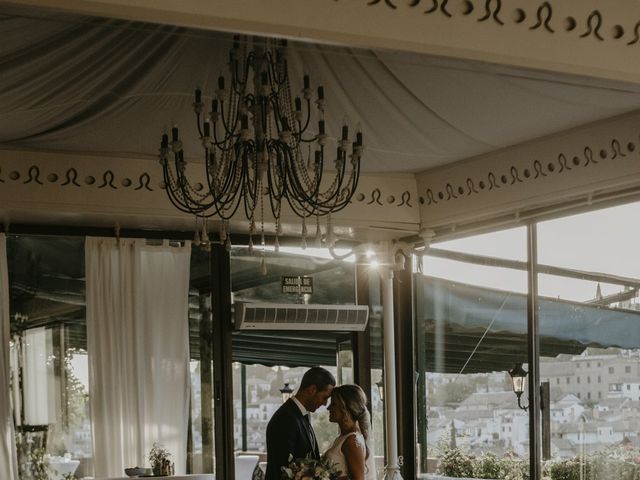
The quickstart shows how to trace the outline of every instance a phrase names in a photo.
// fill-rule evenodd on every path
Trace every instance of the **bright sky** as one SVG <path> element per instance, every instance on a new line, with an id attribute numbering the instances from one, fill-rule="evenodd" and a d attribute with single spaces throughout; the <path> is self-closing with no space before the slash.
<path id="1" fill-rule="evenodd" d="M 538 224 L 538 262 L 543 264 L 623 276 L 640 279 L 640 260 L 638 256 L 638 241 L 640 237 L 640 202 L 629 204 L 544 222 Z M 467 264 L 438 258 L 426 258 L 424 270 L 425 274 L 476 285 L 526 293 L 526 272 Z M 526 227 L 518 228 L 434 244 L 437 248 L 522 261 L 526 261 Z M 545 275 L 540 275 L 538 282 L 539 293 L 544 296 L 581 301 L 594 299 L 597 283 Z M 621 286 L 600 284 L 604 296 L 623 290 Z"/>

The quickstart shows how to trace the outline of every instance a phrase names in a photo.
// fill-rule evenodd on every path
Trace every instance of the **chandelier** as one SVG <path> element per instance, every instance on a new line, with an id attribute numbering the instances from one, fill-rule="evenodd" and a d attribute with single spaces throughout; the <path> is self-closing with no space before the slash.
<path id="1" fill-rule="evenodd" d="M 320 236 L 320 217 L 327 216 L 330 226 L 330 215 L 343 209 L 349 204 L 358 184 L 363 146 L 361 130 L 349 138 L 349 128 L 345 121 L 334 149 L 327 148 L 328 141 L 333 144 L 327 133 L 324 116 L 326 103 L 323 87 L 319 85 L 314 99 L 308 74 L 303 76 L 303 87 L 298 95 L 293 96 L 288 71 L 285 40 L 253 38 L 251 49 L 249 38 L 235 36 L 229 59 L 230 83 L 221 75 L 218 79 L 218 89 L 212 94 L 210 104 L 204 104 L 202 90 L 196 88 L 193 107 L 202 148 L 203 162 L 201 176 L 195 180 L 188 176 L 188 167 L 178 127 L 172 127 L 170 139 L 167 133 L 162 135 L 160 154 L 165 190 L 172 204 L 179 210 L 193 215 L 204 224 L 202 236 L 206 236 L 206 219 L 212 217 L 221 220 L 221 239 L 230 249 L 229 222 L 240 211 L 249 223 L 249 248 L 253 249 L 253 238 L 259 225 L 262 245 L 264 246 L 265 208 L 269 209 L 275 221 L 275 248 L 279 248 L 278 237 L 282 232 L 281 217 L 284 203 L 302 222 L 302 243 L 306 247 L 307 221 L 312 218 L 316 223 L 316 236 Z"/>

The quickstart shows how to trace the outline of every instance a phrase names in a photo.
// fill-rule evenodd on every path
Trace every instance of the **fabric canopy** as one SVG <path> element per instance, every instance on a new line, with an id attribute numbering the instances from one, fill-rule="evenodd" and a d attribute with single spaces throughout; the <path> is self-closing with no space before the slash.
<path id="1" fill-rule="evenodd" d="M 232 36 L 224 33 L 88 17 L 3 5 L 0 10 L 0 146 L 127 155 L 155 158 L 161 134 L 175 123 L 182 128 L 187 157 L 197 157 L 200 153 L 192 107 L 194 88 L 201 87 L 208 103 L 226 66 Z M 302 73 L 310 73 L 313 87 L 323 84 L 327 100 L 327 133 L 335 139 L 346 115 L 354 127 L 360 121 L 365 138 L 366 154 L 362 169 L 371 172 L 423 170 L 640 108 L 637 87 L 588 79 L 396 52 L 360 50 L 290 41 L 288 59 L 294 95 L 302 88 Z"/>
<path id="2" fill-rule="evenodd" d="M 484 288 L 421 275 L 415 275 L 416 285 L 418 334 L 423 347 L 418 355 L 424 359 L 426 371 L 446 373 L 467 373 L 510 370 L 516 362 L 527 362 L 527 330 L 526 295 Z M 560 354 L 579 354 L 589 347 L 601 347 L 640 348 L 640 312 L 545 298 L 539 298 L 539 304 L 540 357 L 554 357 Z"/>

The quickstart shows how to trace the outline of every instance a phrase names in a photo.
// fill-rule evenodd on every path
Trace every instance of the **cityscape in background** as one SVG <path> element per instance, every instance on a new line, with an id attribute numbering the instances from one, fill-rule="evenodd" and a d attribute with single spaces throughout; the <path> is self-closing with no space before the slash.
<path id="1" fill-rule="evenodd" d="M 621 444 L 639 446 L 640 418 L 640 350 L 632 350 L 587 348 L 579 355 L 561 354 L 554 358 L 540 358 L 540 382 L 548 381 L 550 385 L 551 449 L 552 457 L 561 458 L 574 457 L 581 452 L 590 453 L 603 450 L 607 447 Z M 528 455 L 528 413 L 520 409 L 507 372 L 462 375 L 428 373 L 427 415 L 428 419 L 428 448 L 438 449 L 444 441 L 473 453 L 491 452 L 501 455 L 511 452 L 521 456 Z M 522 404 L 527 405 L 525 392 Z"/>

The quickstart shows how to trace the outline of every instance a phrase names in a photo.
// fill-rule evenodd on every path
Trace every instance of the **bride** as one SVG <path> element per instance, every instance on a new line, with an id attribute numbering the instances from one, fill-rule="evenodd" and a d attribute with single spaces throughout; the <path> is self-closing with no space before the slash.
<path id="1" fill-rule="evenodd" d="M 340 472 L 340 480 L 346 479 L 357 480 L 375 480 L 376 476 L 373 452 L 370 451 L 368 442 L 371 424 L 369 412 L 366 407 L 366 396 L 361 388 L 356 385 L 342 385 L 334 388 L 331 397 L 331 402 L 328 408 L 330 421 L 339 424 L 340 434 L 325 454 L 325 457 L 334 462 Z"/>

